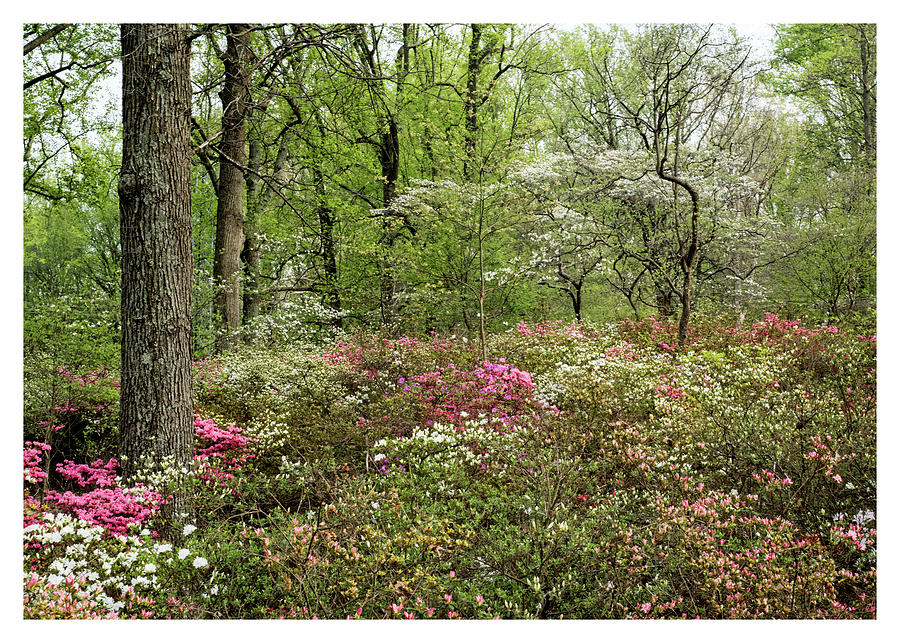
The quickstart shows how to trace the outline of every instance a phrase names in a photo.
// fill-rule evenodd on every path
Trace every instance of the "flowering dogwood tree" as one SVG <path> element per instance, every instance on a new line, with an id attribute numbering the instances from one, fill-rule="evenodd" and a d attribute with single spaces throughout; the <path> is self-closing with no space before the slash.
<path id="1" fill-rule="evenodd" d="M 463 320 L 468 328 L 474 325 L 470 322 L 473 307 L 482 356 L 486 358 L 485 337 L 490 298 L 499 300 L 497 305 L 501 307 L 515 285 L 534 272 L 532 258 L 518 247 L 521 236 L 517 234 L 528 222 L 521 214 L 520 194 L 511 182 L 477 183 L 460 183 L 447 179 L 438 182 L 420 181 L 394 199 L 393 210 L 404 213 L 422 223 L 418 238 L 419 246 L 414 269 L 438 286 L 456 294 L 461 304 Z"/>

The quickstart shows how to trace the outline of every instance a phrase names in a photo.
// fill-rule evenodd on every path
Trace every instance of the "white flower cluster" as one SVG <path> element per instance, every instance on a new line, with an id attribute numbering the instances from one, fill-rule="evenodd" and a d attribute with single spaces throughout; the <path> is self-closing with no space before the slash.
<path id="1" fill-rule="evenodd" d="M 162 590 L 157 573 L 163 568 L 177 563 L 172 543 L 154 542 L 142 535 L 108 535 L 103 527 L 93 525 L 64 513 L 45 513 L 41 522 L 30 525 L 23 530 L 23 537 L 26 543 L 42 544 L 42 556 L 59 552 L 49 564 L 41 583 L 33 584 L 33 571 L 25 572 L 24 579 L 26 596 L 40 590 L 43 585 L 62 585 L 68 578 L 85 579 L 84 589 L 111 613 L 120 611 L 125 605 L 119 598 L 122 593 L 134 589 L 144 594 Z M 207 558 L 195 556 L 192 562 L 194 568 L 208 567 Z M 183 548 L 177 555 L 177 560 L 183 560 L 192 553 Z M 185 525 L 183 533 L 187 536 L 197 529 L 192 525 Z"/>
<path id="2" fill-rule="evenodd" d="M 458 431 L 454 426 L 438 423 L 425 428 L 416 427 L 411 435 L 404 438 L 377 441 L 373 446 L 373 459 L 380 462 L 387 454 L 398 457 L 408 470 L 417 474 L 434 474 L 439 477 L 461 469 L 486 465 L 490 459 L 498 453 L 506 453 L 522 444 L 528 433 L 527 428 L 519 426 L 506 427 L 497 419 L 492 419 L 482 414 L 476 418 L 466 419 L 462 429 Z"/>
<path id="3" fill-rule="evenodd" d="M 253 450 L 255 454 L 260 455 L 270 453 L 276 453 L 290 441 L 292 432 L 282 413 L 277 413 L 270 409 L 262 409 L 259 413 L 252 417 L 245 427 L 245 435 L 253 439 Z"/>
<path id="4" fill-rule="evenodd" d="M 322 405 L 343 398 L 346 393 L 345 388 L 336 381 L 335 370 L 328 364 L 303 350 L 294 347 L 287 349 L 270 349 L 259 347 L 248 347 L 229 354 L 222 358 L 222 369 L 223 385 L 229 398 L 239 403 L 270 412 L 270 418 L 278 418 L 281 413 L 316 404 Z"/>
<path id="5" fill-rule="evenodd" d="M 196 471 L 191 464 L 176 467 L 174 455 L 162 458 L 159 465 L 155 465 L 149 456 L 140 462 L 138 468 L 133 477 L 134 483 L 141 483 L 150 489 L 165 490 L 181 487 L 191 478 L 196 476 Z"/>
<path id="6" fill-rule="evenodd" d="M 288 343 L 304 345 L 311 348 L 333 341 L 337 335 L 337 331 L 331 323 L 347 314 L 347 311 L 337 311 L 323 304 L 320 299 L 308 293 L 295 293 L 291 299 L 279 302 L 271 312 L 259 315 L 242 327 L 241 331 L 248 340 L 255 342 L 263 342 L 275 345 L 282 345 Z"/>
<path id="7" fill-rule="evenodd" d="M 282 455 L 279 465 L 279 473 L 275 475 L 277 479 L 291 480 L 295 481 L 303 480 L 305 475 L 304 470 L 308 467 L 309 463 L 305 460 L 293 461 L 289 460 L 286 455 Z"/>

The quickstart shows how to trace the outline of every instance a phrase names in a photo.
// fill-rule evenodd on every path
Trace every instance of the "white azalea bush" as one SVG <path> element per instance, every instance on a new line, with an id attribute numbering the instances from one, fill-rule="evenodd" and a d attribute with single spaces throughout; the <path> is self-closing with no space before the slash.
<path id="1" fill-rule="evenodd" d="M 63 513 L 44 512 L 33 516 L 34 521 L 24 529 L 25 556 L 24 589 L 24 611 L 26 618 L 161 618 L 169 616 L 184 617 L 199 614 L 204 597 L 219 591 L 214 571 L 210 571 L 208 560 L 199 554 L 203 547 L 197 538 L 189 538 L 178 552 L 173 544 L 156 539 L 148 528 L 131 535 L 111 534 L 104 528 Z M 184 535 L 189 536 L 193 531 L 185 527 Z"/>

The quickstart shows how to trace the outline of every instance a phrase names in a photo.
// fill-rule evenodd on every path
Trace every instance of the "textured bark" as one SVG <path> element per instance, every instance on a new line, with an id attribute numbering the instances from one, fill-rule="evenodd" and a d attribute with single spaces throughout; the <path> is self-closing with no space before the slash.
<path id="1" fill-rule="evenodd" d="M 483 65 L 484 53 L 479 49 L 482 30 L 481 25 L 472 23 L 470 27 L 471 31 L 471 38 L 467 61 L 467 74 L 466 87 L 463 104 L 465 112 L 465 123 L 463 173 L 463 178 L 470 181 L 475 164 L 476 150 L 476 140 L 478 132 L 478 122 L 477 118 L 478 106 L 477 98 L 478 88 L 478 77 Z"/>
<path id="2" fill-rule="evenodd" d="M 219 326 L 216 347 L 217 351 L 224 350 L 234 343 L 241 321 L 241 266 L 240 257 L 244 244 L 244 213 L 243 209 L 244 175 L 243 166 L 245 162 L 247 97 L 249 81 L 249 73 L 244 63 L 249 55 L 249 25 L 228 25 L 226 37 L 227 46 L 224 58 L 225 80 L 220 96 L 223 108 L 221 154 L 217 208 L 213 274 L 216 289 L 214 308 Z"/>
<path id="3" fill-rule="evenodd" d="M 340 290 L 338 278 L 337 248 L 334 234 L 335 222 L 334 211 L 327 205 L 325 190 L 325 178 L 316 166 L 313 170 L 318 205 L 317 209 L 324 276 L 324 286 L 325 294 L 329 307 L 336 312 L 340 312 L 341 306 Z M 334 323 L 337 328 L 343 328 L 342 318 L 338 317 Z"/>
<path id="4" fill-rule="evenodd" d="M 189 463 L 193 440 L 191 372 L 191 300 L 193 267 L 190 198 L 190 106 L 189 47 L 186 28 L 178 25 L 145 24 L 121 26 L 123 69 L 123 156 L 119 185 L 122 268 L 121 314 L 122 322 L 120 445 L 125 479 L 131 478 L 143 457 L 158 465 L 165 457 L 174 459 L 167 466 L 177 469 Z M 170 509 L 177 511 L 183 504 L 177 493 Z"/>
<path id="5" fill-rule="evenodd" d="M 874 74 L 870 73 L 870 47 L 869 38 L 867 33 L 868 25 L 858 25 L 857 29 L 859 37 L 861 85 L 861 103 L 863 114 L 864 142 L 866 154 L 871 158 L 875 158 L 876 151 L 875 138 L 875 112 L 873 102 L 872 87 L 874 80 Z"/>
<path id="6" fill-rule="evenodd" d="M 251 141 L 249 148 L 249 171 L 246 176 L 247 200 L 247 212 L 244 222 L 244 244 L 242 253 L 244 281 L 243 300 L 243 313 L 242 320 L 245 325 L 259 314 L 260 300 L 259 291 L 259 263 L 258 230 L 259 205 L 258 200 L 258 174 L 260 167 L 261 148 L 257 142 Z"/>

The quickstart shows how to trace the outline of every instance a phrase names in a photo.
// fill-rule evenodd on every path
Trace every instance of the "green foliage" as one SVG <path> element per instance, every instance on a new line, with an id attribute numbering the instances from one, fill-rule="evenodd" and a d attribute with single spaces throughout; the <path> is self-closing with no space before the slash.
<path id="1" fill-rule="evenodd" d="M 797 24 L 776 26 L 775 71 L 768 77 L 776 90 L 791 96 L 809 110 L 811 117 L 806 129 L 815 147 L 828 151 L 830 164 L 841 164 L 862 154 L 874 154 L 874 107 L 876 87 L 875 79 L 877 66 L 876 29 L 875 24 Z M 867 112 L 863 94 L 870 94 L 871 114 Z M 867 119 L 873 128 L 867 133 Z"/>
<path id="2" fill-rule="evenodd" d="M 118 55 L 118 27 L 114 25 L 77 24 L 69 26 L 26 55 L 24 59 L 24 188 L 29 197 L 33 195 L 49 200 L 71 200 L 73 189 L 79 187 L 79 174 L 71 168 L 81 159 L 84 149 L 83 138 L 86 133 L 107 133 L 114 130 L 114 101 L 97 101 L 98 94 L 106 91 L 104 84 L 113 74 L 113 63 Z M 52 28 L 51 24 L 25 24 L 23 33 L 26 44 Z"/>

